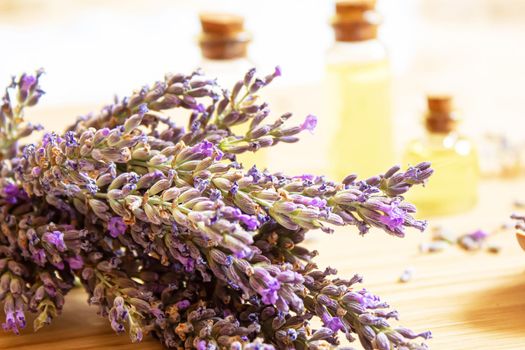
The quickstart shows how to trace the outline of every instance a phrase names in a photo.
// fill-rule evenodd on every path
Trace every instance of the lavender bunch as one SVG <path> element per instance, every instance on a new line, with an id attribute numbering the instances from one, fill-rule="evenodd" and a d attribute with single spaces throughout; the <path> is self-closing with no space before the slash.
<path id="1" fill-rule="evenodd" d="M 2 146 L 3 155 L 0 206 L 8 223 L 1 240 L 0 257 L 5 257 L 9 283 L 22 287 L 1 289 L 8 317 L 6 328 L 16 331 L 23 326 L 23 309 L 39 313 L 37 329 L 58 314 L 75 275 L 79 278 L 102 316 L 107 317 L 116 332 L 128 331 L 133 341 L 140 341 L 145 334 L 155 334 L 167 348 L 228 349 L 315 349 L 338 344 L 338 332 L 352 342 L 357 336 L 366 349 L 423 349 L 427 346 L 411 341 L 417 337 L 428 338 L 430 334 L 392 327 L 388 320 L 398 315 L 371 293 L 354 287 L 361 277 L 345 280 L 332 277 L 334 269 L 318 270 L 313 260 L 317 253 L 300 245 L 309 229 L 332 232 L 334 226 L 354 225 L 362 235 L 375 226 L 390 234 L 402 237 L 407 226 L 423 230 L 427 223 L 412 218 L 415 208 L 401 197 L 412 185 L 423 184 L 433 171 L 426 162 L 402 172 L 395 166 L 384 174 L 362 181 L 352 174 L 339 183 L 314 175 L 291 176 L 253 168 L 244 170 L 234 155 L 297 140 L 298 133 L 315 128 L 316 118 L 309 115 L 299 126 L 288 126 L 289 113 L 272 122 L 265 122 L 270 113 L 267 103 L 258 103 L 258 91 L 280 75 L 279 68 L 261 80 L 251 71 L 228 92 L 196 71 L 190 75 L 172 75 L 104 108 L 98 115 L 81 118 L 64 133 L 46 132 L 37 143 L 18 148 L 19 139 L 31 132 L 10 132 L 14 141 Z M 168 116 L 173 107 L 191 111 L 187 128 L 178 125 Z M 250 124 L 244 135 L 235 134 L 231 127 L 244 123 Z M 316 316 L 324 326 L 312 331 L 309 321 Z M 22 266 L 16 274 L 9 266 Z M 8 121 L 16 117 L 13 113 L 5 115 Z"/>

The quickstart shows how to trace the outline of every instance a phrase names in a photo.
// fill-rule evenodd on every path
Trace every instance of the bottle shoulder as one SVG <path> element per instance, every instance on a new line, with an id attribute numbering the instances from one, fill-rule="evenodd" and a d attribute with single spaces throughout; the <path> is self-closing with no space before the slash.
<path id="1" fill-rule="evenodd" d="M 467 136 L 459 134 L 451 134 L 447 135 L 428 135 L 412 140 L 407 144 L 406 153 L 416 155 L 420 155 L 423 157 L 430 157 L 437 154 L 453 156 L 451 155 L 465 156 L 476 155 L 477 151 L 474 142 Z"/>
<path id="2" fill-rule="evenodd" d="M 388 59 L 388 53 L 384 44 L 378 40 L 366 40 L 368 41 L 356 42 L 334 42 L 332 46 L 326 51 L 326 58 L 327 64 L 333 64 L 353 62 L 357 62 L 382 61 Z"/>

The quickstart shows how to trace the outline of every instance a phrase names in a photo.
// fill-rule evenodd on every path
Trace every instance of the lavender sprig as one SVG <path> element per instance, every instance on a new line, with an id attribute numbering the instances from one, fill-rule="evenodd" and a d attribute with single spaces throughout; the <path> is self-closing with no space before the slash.
<path id="1" fill-rule="evenodd" d="M 24 121 L 24 110 L 28 107 L 36 105 L 41 97 L 44 93 L 39 86 L 39 80 L 44 70 L 38 70 L 34 75 L 24 74 L 17 78 L 13 77 L 11 83 L 5 90 L 0 107 L 0 160 L 7 159 L 14 157 L 18 150 L 18 141 L 22 138 L 28 136 L 35 130 L 40 130 L 41 126 L 32 124 Z"/>

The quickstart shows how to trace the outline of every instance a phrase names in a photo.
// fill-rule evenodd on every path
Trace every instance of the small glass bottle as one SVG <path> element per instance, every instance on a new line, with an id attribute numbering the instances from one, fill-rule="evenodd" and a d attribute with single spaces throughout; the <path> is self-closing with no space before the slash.
<path id="1" fill-rule="evenodd" d="M 236 82 L 241 79 L 248 70 L 254 67 L 254 63 L 248 58 L 248 46 L 251 41 L 251 35 L 244 28 L 244 18 L 238 15 L 226 13 L 218 13 L 206 12 L 199 15 L 202 31 L 197 39 L 201 50 L 202 58 L 199 67 L 203 69 L 206 75 L 217 78 L 221 86 L 231 89 Z"/>
<path id="2" fill-rule="evenodd" d="M 391 113 L 391 76 L 386 48 L 378 38 L 378 24 L 374 1 L 340 1 L 336 3 L 336 14 L 332 20 L 336 41 L 327 53 L 325 101 L 328 116 L 331 122 L 332 136 L 330 151 L 332 173 L 338 180 L 351 173 L 356 173 L 362 178 L 376 175 L 385 171 L 394 160 L 394 150 Z"/>
<path id="3" fill-rule="evenodd" d="M 407 199 L 416 205 L 418 209 L 418 215 L 422 217 L 438 216 L 459 213 L 470 209 L 476 204 L 479 176 L 479 169 L 478 154 L 471 140 L 457 132 L 457 116 L 453 109 L 451 96 L 429 96 L 427 100 L 428 110 L 424 118 L 424 123 L 426 130 L 426 134 L 423 138 L 415 140 L 409 143 L 404 154 L 404 164 L 414 165 L 424 161 L 431 161 L 434 173 L 424 188 L 414 188 L 407 195 Z"/>
<path id="4" fill-rule="evenodd" d="M 199 44 L 203 58 L 199 66 L 208 77 L 217 78 L 220 85 L 231 90 L 237 81 L 242 79 L 247 71 L 255 66 L 253 62 L 248 58 L 248 46 L 251 41 L 251 34 L 244 29 L 244 18 L 238 15 L 226 13 L 216 13 L 206 12 L 199 15 L 202 31 L 198 39 Z M 256 152 L 249 152 L 238 155 L 237 159 L 245 168 L 249 168 L 254 165 L 263 170 L 267 165 L 266 150 L 261 149 Z M 239 135 L 244 134 L 247 130 L 249 122 L 245 125 L 233 126 L 232 131 Z"/>

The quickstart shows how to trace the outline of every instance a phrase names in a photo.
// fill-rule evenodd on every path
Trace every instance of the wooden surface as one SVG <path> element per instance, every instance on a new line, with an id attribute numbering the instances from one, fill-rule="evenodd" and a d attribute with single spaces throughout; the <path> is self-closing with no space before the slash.
<path id="1" fill-rule="evenodd" d="M 339 269 L 340 275 L 348 277 L 357 272 L 365 276 L 364 286 L 381 296 L 400 312 L 402 324 L 419 331 L 431 329 L 435 338 L 428 342 L 432 349 L 525 349 L 525 253 L 520 249 L 513 232 L 499 233 L 489 240 L 502 246 L 500 254 L 492 254 L 484 251 L 468 253 L 454 246 L 441 253 L 420 254 L 418 244 L 429 240 L 429 233 L 410 232 L 405 239 L 399 239 L 377 232 L 371 232 L 367 237 L 360 237 L 351 229 L 342 229 L 329 236 L 319 232 L 312 232 L 308 244 L 321 251 L 318 261 L 320 266 L 330 265 Z M 28 328 L 18 337 L 11 334 L 0 333 L 0 349 L 162 349 L 154 339 L 147 339 L 139 345 L 130 344 L 126 335 L 114 335 L 107 321 L 98 317 L 94 308 L 87 306 L 85 294 L 79 288 L 67 296 L 63 315 L 50 326 L 34 334 Z M 481 189 L 481 201 L 476 209 L 462 216 L 432 220 L 433 224 L 442 224 L 460 233 L 481 228 L 494 228 L 505 222 L 513 210 L 512 203 L 518 194 L 525 194 L 525 180 L 520 181 L 483 183 Z M 407 266 L 416 269 L 412 282 L 404 284 L 397 283 L 397 278 Z"/>

